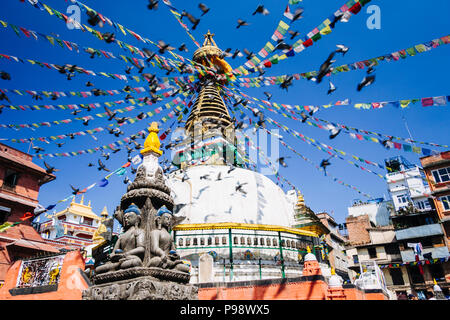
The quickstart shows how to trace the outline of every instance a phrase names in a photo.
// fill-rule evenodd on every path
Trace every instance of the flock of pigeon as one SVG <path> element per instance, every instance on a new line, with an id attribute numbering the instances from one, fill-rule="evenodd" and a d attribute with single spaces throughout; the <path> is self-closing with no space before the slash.
<path id="1" fill-rule="evenodd" d="M 125 73 L 130 74 L 134 70 L 148 81 L 150 95 L 144 98 L 143 103 L 155 103 L 163 99 L 156 94 L 160 87 L 156 75 L 144 72 L 156 54 L 147 48 L 142 49 L 145 56 L 146 66 L 135 64 L 126 68 Z M 319 84 L 327 74 L 333 71 L 333 65 L 336 61 L 334 56 L 339 53 L 345 55 L 349 48 L 339 43 L 336 50 L 330 53 L 328 57 L 321 65 L 316 75 L 306 78 Z M 118 137 L 124 133 L 118 126 L 128 121 L 130 117 L 118 117 L 116 112 L 104 106 L 108 121 L 115 121 L 117 125 L 115 128 L 107 128 L 109 133 Z M 234 59 L 245 56 L 248 61 L 256 55 L 245 47 L 242 52 L 238 49 L 227 48 L 223 52 L 222 58 L 227 57 Z M 55 65 L 59 73 L 66 75 L 67 80 L 71 80 L 78 72 L 82 72 L 83 69 L 75 65 L 66 64 L 62 66 Z M 361 91 L 365 87 L 370 85 L 375 81 L 374 66 L 372 63 L 367 69 L 367 73 L 363 80 L 357 85 L 357 91 Z M 134 150 L 142 149 L 142 145 L 135 140 L 139 138 L 145 139 L 145 133 L 133 136 L 126 147 L 128 155 L 128 161 L 132 161 L 130 155 Z M 96 12 L 87 9 L 88 23 L 93 26 L 103 26 L 103 21 Z M 183 9 L 180 19 L 187 18 L 192 24 L 192 29 L 195 30 L 201 20 Z M 197 88 L 193 85 L 180 83 L 170 96 L 175 96 L 181 91 L 189 91 L 194 92 Z M 297 8 L 294 13 L 284 12 L 292 23 L 301 19 L 304 12 L 304 8 Z M 292 45 L 286 43 L 284 39 L 279 39 L 274 49 L 286 52 L 292 49 Z M 286 90 L 293 85 L 294 76 L 286 75 L 280 84 L 280 88 Z M 258 126 L 265 128 L 264 114 L 254 108 L 253 115 L 257 118 L 256 122 Z M 158 43 L 159 53 L 163 54 L 167 51 L 177 50 L 160 39 Z M 108 94 L 103 90 L 95 88 L 93 83 L 87 81 L 85 87 L 92 87 L 91 91 L 94 96 L 104 96 Z M 258 5 L 252 15 L 260 14 L 265 16 L 269 14 L 269 10 L 262 5 Z M 107 44 L 116 41 L 114 33 L 106 32 L 101 35 Z M 202 2 L 197 5 L 201 12 L 201 17 L 210 12 L 210 8 Z M 179 66 L 182 73 L 193 73 L 192 67 L 183 63 Z M 304 122 L 319 109 L 313 107 L 308 116 L 305 112 L 301 112 L 302 122 Z M 159 0 L 149 0 L 147 7 L 151 10 L 157 10 Z M 232 121 L 237 129 L 242 129 L 247 125 L 242 121 L 238 121 L 233 117 Z M 339 134 L 340 130 L 330 125 L 330 139 L 334 138 Z M 246 20 L 237 19 L 236 29 L 250 25 Z M 11 75 L 5 71 L 0 71 L 0 80 L 11 80 Z M 127 93 L 125 100 L 134 99 L 130 93 L 132 88 L 127 85 L 122 90 Z M 326 167 L 330 165 L 329 159 L 323 159 L 320 165 L 326 174 Z M 99 158 L 97 170 L 110 171 Z M 59 170 L 44 162 L 47 172 L 51 174 Z M 93 58 L 100 53 L 95 50 L 88 48 L 84 50 Z M 291 41 L 301 34 L 297 31 L 288 30 Z M 234 107 L 240 104 L 246 105 L 248 101 L 235 97 Z M 162 66 L 166 71 L 166 75 L 176 71 L 172 66 Z M 277 162 L 284 167 L 288 167 L 284 159 L 289 157 L 280 157 Z M 337 89 L 330 80 L 328 94 L 332 93 Z M 177 48 L 182 52 L 189 52 L 184 43 Z M 6 94 L 1 91 L 0 100 L 10 101 Z M 243 184 L 236 186 L 236 192 L 246 193 L 242 188 Z M 34 151 L 38 153 L 45 150 L 38 146 L 33 146 Z M 111 153 L 103 152 L 101 156 L 107 161 Z M 342 18 L 338 16 L 331 22 L 330 26 L 334 27 L 334 24 Z M 80 107 L 91 112 L 91 106 L 81 104 Z M 83 119 L 83 125 L 89 126 L 90 117 Z M 41 96 L 36 93 L 31 97 L 36 100 L 42 100 Z M 257 67 L 260 77 L 266 72 L 262 68 Z M 142 112 L 136 116 L 141 120 L 147 116 Z M 71 112 L 72 116 L 80 113 L 81 109 L 76 109 Z M 174 145 L 177 141 L 166 144 L 166 150 Z M 268 100 L 273 96 L 270 92 L 264 92 Z M 71 139 L 76 138 L 72 132 L 66 135 Z M 80 190 L 71 186 L 74 195 Z M 171 168 L 166 161 L 165 172 Z M 121 149 L 112 149 L 112 153 L 118 153 Z M 59 96 L 52 94 L 52 100 L 56 100 Z M 184 171 L 183 181 L 189 178 Z M 56 143 L 58 147 L 62 147 L 65 143 Z M 95 167 L 94 163 L 89 163 L 88 167 Z M 129 179 L 125 178 L 124 183 L 130 183 Z M 228 173 L 232 171 L 234 167 L 230 167 Z M 0 106 L 0 114 L 4 107 Z M 132 168 L 134 174 L 137 170 Z M 222 179 L 219 175 L 218 180 Z"/>

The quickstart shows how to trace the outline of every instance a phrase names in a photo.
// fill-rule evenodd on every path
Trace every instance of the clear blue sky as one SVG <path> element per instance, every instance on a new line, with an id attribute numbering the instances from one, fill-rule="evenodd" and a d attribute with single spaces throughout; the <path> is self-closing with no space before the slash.
<path id="1" fill-rule="evenodd" d="M 351 48 L 344 57 L 338 56 L 337 65 L 363 60 L 410 47 L 448 34 L 450 3 L 445 0 L 429 1 L 370 1 L 381 8 L 381 30 L 369 30 L 366 26 L 367 15 L 365 8 L 347 23 L 338 23 L 333 32 L 299 54 L 267 70 L 268 76 L 316 70 L 338 43 Z M 303 80 L 295 81 L 288 93 L 276 86 L 243 90 L 246 94 L 264 99 L 263 90 L 273 93 L 272 101 L 295 105 L 321 105 L 349 98 L 353 102 L 372 102 L 449 95 L 449 60 L 450 46 L 446 45 L 401 61 L 381 64 L 376 69 L 376 82 L 360 92 L 356 92 L 356 85 L 364 76 L 365 70 L 346 72 L 333 76 L 332 80 L 338 89 L 331 96 L 327 95 L 328 81 L 317 84 Z M 215 40 L 220 48 L 246 48 L 256 53 L 269 39 L 282 16 L 287 1 L 230 1 L 204 0 L 211 9 L 203 18 L 193 34 L 200 43 L 209 28 L 215 35 Z M 406 119 L 414 139 L 444 144 L 450 144 L 449 107 L 421 107 L 420 103 L 403 110 L 388 107 L 377 110 L 358 110 L 351 107 L 336 107 L 321 111 L 316 116 L 358 128 L 408 138 L 402 118 L 402 113 Z M 188 47 L 190 53 L 182 53 L 190 58 L 196 47 L 162 2 L 157 11 L 148 11 L 146 0 L 124 1 L 86 0 L 85 3 L 111 19 L 154 41 L 163 40 L 177 47 L 184 42 Z M 288 168 L 281 168 L 279 172 L 303 192 L 307 204 L 315 211 L 326 211 L 332 214 L 338 222 L 344 222 L 348 207 L 353 199 L 364 198 L 352 190 L 334 182 L 290 151 L 280 146 L 281 155 L 290 156 Z M 57 64 L 76 64 L 90 70 L 124 74 L 126 64 L 118 60 L 99 58 L 91 59 L 85 54 L 77 54 L 41 39 L 36 41 L 17 36 L 11 29 L 0 29 L 0 53 Z M 28 64 L 10 63 L 1 59 L 0 69 L 12 74 L 12 81 L 0 80 L 0 88 L 30 90 L 87 91 L 84 82 L 91 81 L 100 89 L 121 89 L 127 84 L 123 81 L 80 75 L 69 81 L 55 71 Z M 107 44 L 86 33 L 76 30 L 69 30 L 61 20 L 18 0 L 3 2 L 0 20 L 46 34 L 58 34 L 62 39 L 71 41 L 83 46 L 107 50 L 117 55 L 126 52 L 112 44 Z M 103 178 L 105 174 L 87 166 L 88 162 L 96 162 L 101 153 L 46 160 L 60 170 L 56 180 L 41 187 L 39 199 L 43 206 L 47 206 L 72 194 L 69 184 L 83 188 Z M 372 142 L 354 140 L 344 133 L 329 141 L 327 132 L 268 112 L 268 116 L 308 136 L 347 152 L 382 164 L 385 158 L 401 154 L 413 163 L 420 164 L 417 154 L 386 150 Z M 331 174 L 375 197 L 387 195 L 386 184 L 380 178 L 335 158 L 328 170 Z M 311 1 L 305 0 L 300 4 L 305 9 L 304 18 L 293 23 L 293 29 L 304 35 L 317 26 L 344 4 L 344 0 Z M 87 128 L 79 122 L 47 128 L 14 130 L 0 128 L 0 138 L 19 138 L 47 136 L 83 130 L 109 124 L 106 119 L 96 118 Z M 91 200 L 95 211 L 99 213 L 104 206 L 112 213 L 126 189 L 123 178 L 114 176 L 106 188 L 95 188 L 85 195 L 86 201 Z M 69 110 L 49 111 L 20 111 L 4 110 L 0 117 L 1 123 L 14 124 L 66 119 L 72 117 Z M 118 138 L 106 133 L 98 133 L 96 142 L 89 136 L 61 140 L 67 143 L 60 149 L 54 144 L 39 144 L 48 152 L 75 151 L 113 142 Z M 123 99 L 125 95 L 96 98 L 62 98 L 56 101 L 46 99 L 37 102 L 28 97 L 9 94 L 12 104 L 61 104 L 109 101 Z M 326 154 L 292 137 L 286 137 L 286 141 L 298 151 L 319 164 Z M 173 6 L 199 17 L 198 1 L 172 0 Z M 104 163 L 113 170 L 126 162 L 126 152 L 122 151 Z M 101 32 L 115 31 L 118 39 L 142 48 L 143 43 L 121 34 L 106 23 Z M 150 121 L 145 120 L 123 128 L 127 136 L 145 128 Z M 70 2 L 59 0 L 46 0 L 47 4 L 64 13 Z M 252 15 L 258 4 L 264 4 L 270 12 L 269 16 Z M 251 25 L 236 29 L 237 18 L 247 20 Z M 28 144 L 6 143 L 23 151 L 28 151 Z M 233 68 L 245 62 L 245 57 L 229 61 Z M 82 23 L 87 25 L 87 17 L 82 13 Z M 66 206 L 63 202 L 54 209 L 61 210 Z M 140 111 L 135 110 L 128 114 L 135 117 Z M 35 158 L 34 162 L 43 166 L 43 161 Z M 382 170 L 366 166 L 382 174 Z M 131 81 L 130 86 L 141 86 Z M 157 72 L 149 67 L 148 72 Z M 96 108 L 95 113 L 104 111 Z M 90 114 L 85 111 L 78 115 Z"/>

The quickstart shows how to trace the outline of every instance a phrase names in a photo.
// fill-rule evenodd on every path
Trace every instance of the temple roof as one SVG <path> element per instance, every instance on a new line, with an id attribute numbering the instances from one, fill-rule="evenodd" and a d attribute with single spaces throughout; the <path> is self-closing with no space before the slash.
<path id="1" fill-rule="evenodd" d="M 84 205 L 84 195 L 82 195 L 80 203 L 76 203 L 75 200 L 75 196 L 69 206 L 65 209 L 55 214 L 56 217 L 69 213 L 76 215 L 82 216 L 93 219 L 100 220 L 101 218 L 92 211 L 92 209 L 90 201 L 89 201 L 88 205 Z"/>

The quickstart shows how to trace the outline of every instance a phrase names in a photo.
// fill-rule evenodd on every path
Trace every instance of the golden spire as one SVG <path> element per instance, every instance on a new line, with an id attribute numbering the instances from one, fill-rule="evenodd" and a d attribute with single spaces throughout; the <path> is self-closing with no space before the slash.
<path id="1" fill-rule="evenodd" d="M 311 250 L 309 246 L 307 246 L 307 253 L 311 253 Z"/>
<path id="2" fill-rule="evenodd" d="M 335 269 L 336 268 L 331 267 L 331 275 L 335 275 L 336 274 Z"/>
<path id="3" fill-rule="evenodd" d="M 146 139 L 144 143 L 144 149 L 140 151 L 142 155 L 144 155 L 150 152 L 155 152 L 158 156 L 162 155 L 163 151 L 159 149 L 161 144 L 159 138 L 157 134 L 159 130 L 157 122 L 152 122 L 150 127 L 149 130 L 149 134 Z"/>
<path id="4" fill-rule="evenodd" d="M 105 206 L 102 211 L 100 215 L 101 215 L 101 216 L 106 218 L 108 215 L 107 207 Z"/>

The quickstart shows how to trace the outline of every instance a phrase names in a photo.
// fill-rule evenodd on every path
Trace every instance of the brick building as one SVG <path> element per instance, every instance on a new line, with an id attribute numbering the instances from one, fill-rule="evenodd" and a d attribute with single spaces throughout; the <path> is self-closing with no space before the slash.
<path id="1" fill-rule="evenodd" d="M 320 212 L 322 213 L 317 213 L 317 217 L 319 218 L 321 222 L 330 232 L 324 236 L 324 239 L 328 249 L 328 256 L 330 267 L 334 268 L 336 273 L 340 276 L 345 280 L 349 280 L 348 267 L 347 257 L 345 251 L 345 244 L 348 240 L 339 230 L 343 229 L 343 225 L 337 223 L 332 216 L 325 212 Z"/>
<path id="2" fill-rule="evenodd" d="M 430 187 L 433 203 L 437 213 L 445 235 L 445 241 L 448 248 L 450 249 L 450 174 L 450 151 L 440 153 L 439 155 L 434 155 L 421 158 L 420 160 L 424 169 L 426 178 Z"/>
<path id="3" fill-rule="evenodd" d="M 55 179 L 54 175 L 48 173 L 42 168 L 32 162 L 32 156 L 0 143 L 0 225 L 7 223 L 21 222 L 21 218 L 27 212 L 33 212 L 38 203 L 38 198 L 39 190 L 42 185 Z M 8 269 L 16 260 L 33 256 L 43 253 L 55 253 L 59 251 L 57 246 L 50 245 L 43 239 L 32 226 L 29 219 L 0 233 L 0 285 L 3 283 L 5 275 Z"/>

